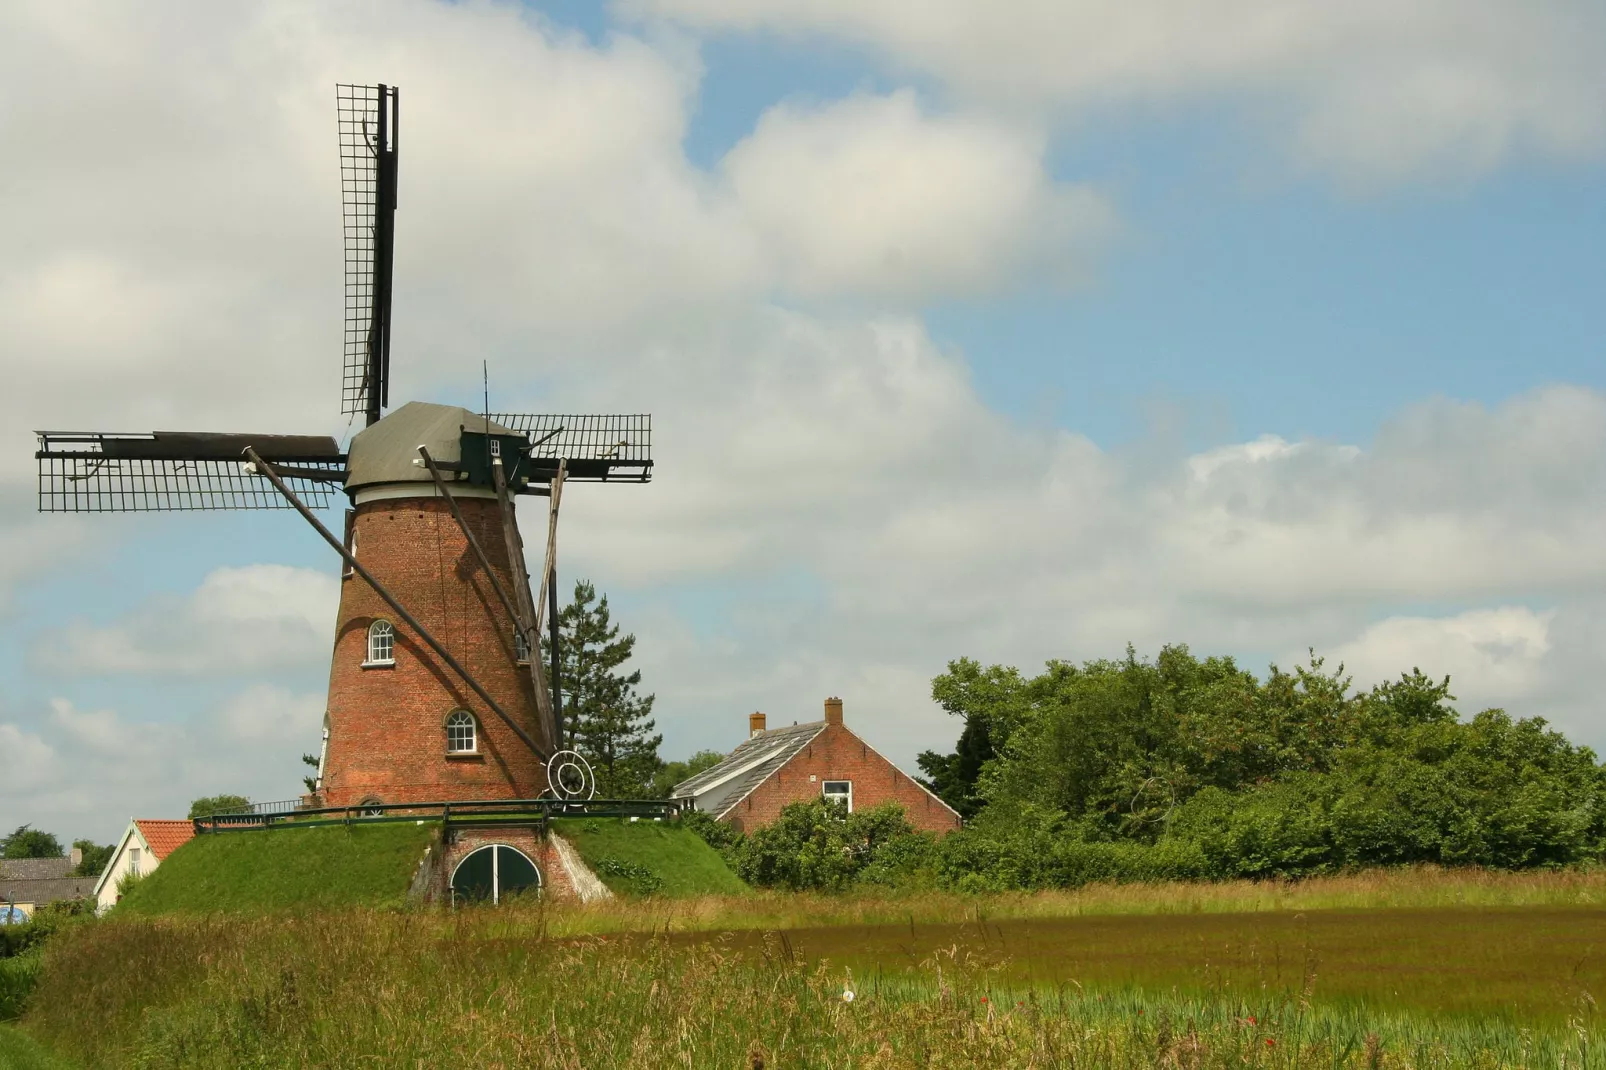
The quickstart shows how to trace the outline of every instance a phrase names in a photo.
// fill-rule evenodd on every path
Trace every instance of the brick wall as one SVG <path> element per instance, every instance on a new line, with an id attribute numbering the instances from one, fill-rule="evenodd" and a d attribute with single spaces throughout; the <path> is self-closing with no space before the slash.
<path id="1" fill-rule="evenodd" d="M 854 810 L 861 810 L 888 802 L 900 803 L 914 828 L 942 833 L 961 827 L 960 817 L 840 723 L 827 723 L 815 739 L 743 800 L 724 818 L 737 830 L 747 831 L 774 820 L 786 804 L 820 797 L 824 780 L 846 780 L 852 782 Z M 835 712 L 840 718 L 840 703 Z"/>
<path id="2" fill-rule="evenodd" d="M 343 580 L 328 698 L 329 738 L 322 785 L 325 805 L 346 806 L 372 798 L 392 802 L 538 797 L 546 788 L 544 768 L 538 757 L 393 612 L 365 581 L 354 575 Z M 373 501 L 357 506 L 355 519 L 356 558 L 444 645 L 526 731 L 538 738 L 534 697 L 528 674 L 514 659 L 512 623 L 443 499 L 422 498 Z M 464 516 L 509 592 L 514 588 L 496 501 L 484 498 L 459 498 Z M 447 757 L 444 719 L 456 708 L 473 712 L 478 722 L 478 755 Z M 369 625 L 381 617 L 396 626 L 395 666 L 364 668 Z"/>

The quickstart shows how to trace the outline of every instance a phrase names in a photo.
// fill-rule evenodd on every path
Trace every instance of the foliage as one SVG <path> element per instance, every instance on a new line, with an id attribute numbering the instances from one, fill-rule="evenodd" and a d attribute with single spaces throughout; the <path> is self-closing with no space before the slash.
<path id="1" fill-rule="evenodd" d="M 193 799 L 187 816 L 191 819 L 202 818 L 218 813 L 238 812 L 248 809 L 251 804 L 247 797 L 234 794 L 222 794 L 214 796 Z"/>
<path id="2" fill-rule="evenodd" d="M 652 733 L 656 723 L 649 718 L 655 696 L 635 693 L 642 677 L 639 670 L 625 674 L 620 668 L 633 654 L 635 635 L 620 635 L 620 627 L 612 621 L 606 594 L 599 598 L 592 583 L 577 581 L 572 602 L 559 611 L 560 658 L 566 743 L 586 757 L 596 775 L 598 795 L 607 798 L 647 797 L 660 763 L 657 751 L 663 736 Z M 544 656 L 551 658 L 548 643 L 543 639 Z"/>
<path id="3" fill-rule="evenodd" d="M 73 842 L 73 847 L 81 852 L 80 862 L 73 872 L 73 876 L 86 877 L 98 877 L 110 861 L 116 845 L 98 845 L 87 839 L 80 839 Z"/>
<path id="4" fill-rule="evenodd" d="M 0 857 L 10 860 L 40 858 L 59 858 L 65 855 L 60 843 L 53 834 L 31 828 L 27 823 L 16 828 L 10 835 L 0 839 Z"/>
<path id="5" fill-rule="evenodd" d="M 318 755 L 305 753 L 300 757 L 303 765 L 311 767 L 315 772 L 302 778 L 302 782 L 308 794 L 316 793 L 318 789 L 318 779 L 316 773 L 322 764 Z"/>
<path id="6" fill-rule="evenodd" d="M 961 658 L 933 682 L 933 698 L 966 723 L 952 755 L 921 755 L 931 788 L 973 819 L 969 828 L 941 842 L 937 870 L 944 885 L 959 888 L 1033 888 L 1101 881 L 1286 876 L 1376 864 L 1431 863 L 1504 867 L 1557 866 L 1598 859 L 1606 852 L 1606 774 L 1589 749 L 1573 745 L 1538 718 L 1517 720 L 1491 709 L 1464 721 L 1456 714 L 1448 678 L 1435 680 L 1418 669 L 1368 690 L 1354 691 L 1341 665 L 1330 672 L 1318 656 L 1289 673 L 1274 665 L 1262 681 L 1227 658 L 1199 658 L 1174 645 L 1150 662 L 1129 649 L 1123 659 L 1072 664 L 1052 660 L 1037 678 Z"/>
<path id="7" fill-rule="evenodd" d="M 355 905 L 402 906 L 414 873 L 438 827 L 433 823 L 357 823 L 347 826 L 281 827 L 265 831 L 215 833 L 198 836 L 178 848 L 133 887 L 114 909 L 112 916 L 213 913 L 252 914 L 307 911 Z"/>
<path id="8" fill-rule="evenodd" d="M 900 806 L 890 803 L 850 813 L 840 804 L 818 798 L 786 805 L 774 822 L 760 827 L 742 841 L 732 853 L 737 873 L 754 886 L 785 888 L 791 890 L 842 890 L 849 886 L 890 842 L 915 835 Z M 892 855 L 887 855 L 884 870 L 895 865 Z"/>
<path id="9" fill-rule="evenodd" d="M 658 895 L 671 898 L 717 894 L 741 894 L 747 890 L 720 855 L 681 822 L 593 818 L 585 819 L 560 819 L 552 822 L 552 830 L 569 842 L 609 889 L 623 896 Z"/>
<path id="10" fill-rule="evenodd" d="M 74 1065 L 60 1058 L 37 1043 L 26 1033 L 16 1027 L 0 1024 L 0 1066 L 12 1070 L 73 1070 Z M 4 1019 L 4 1014 L 0 1012 L 0 1019 Z"/>
<path id="11" fill-rule="evenodd" d="M 684 761 L 674 761 L 662 763 L 653 775 L 649 792 L 651 798 L 669 798 L 674 787 L 724 760 L 725 755 L 718 751 L 704 750 L 696 752 Z"/>
<path id="12" fill-rule="evenodd" d="M 743 835 L 728 823 L 718 820 L 708 813 L 699 809 L 690 809 L 682 814 L 678 820 L 681 826 L 692 832 L 712 847 L 723 853 L 727 853 L 743 840 Z"/>
<path id="13" fill-rule="evenodd" d="M 664 880 L 646 866 L 639 863 L 610 856 L 603 856 L 597 859 L 593 869 L 610 889 L 640 896 L 653 895 L 663 888 Z"/>

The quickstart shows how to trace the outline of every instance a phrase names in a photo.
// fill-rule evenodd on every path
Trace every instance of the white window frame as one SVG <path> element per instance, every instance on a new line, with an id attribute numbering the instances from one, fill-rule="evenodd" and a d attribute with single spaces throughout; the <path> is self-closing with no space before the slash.
<path id="1" fill-rule="evenodd" d="M 845 796 L 848 814 L 853 812 L 853 785 L 851 780 L 825 780 L 821 782 L 821 796 L 826 799 L 843 798 L 844 792 L 833 792 L 829 790 L 835 785 L 846 785 Z"/>
<path id="2" fill-rule="evenodd" d="M 395 641 L 396 633 L 394 625 L 387 619 L 377 619 L 370 624 L 366 636 L 365 659 L 362 663 L 364 667 L 375 667 L 394 666 Z M 381 643 L 388 656 L 376 657 L 376 650 Z"/>
<path id="3" fill-rule="evenodd" d="M 514 649 L 516 661 L 521 664 L 527 664 L 531 658 L 531 653 L 526 635 L 523 630 L 515 626 L 514 631 Z"/>
<path id="4" fill-rule="evenodd" d="M 476 718 L 466 710 L 453 710 L 445 720 L 445 726 L 447 741 L 447 753 L 451 755 L 478 754 L 478 727 Z M 453 731 L 461 729 L 467 727 L 467 747 L 457 746 Z M 462 735 L 459 731 L 458 738 Z"/>
<path id="5" fill-rule="evenodd" d="M 141 876 L 141 857 L 140 848 L 136 846 L 130 846 L 128 853 L 128 862 L 127 871 L 129 875 L 136 877 Z"/>

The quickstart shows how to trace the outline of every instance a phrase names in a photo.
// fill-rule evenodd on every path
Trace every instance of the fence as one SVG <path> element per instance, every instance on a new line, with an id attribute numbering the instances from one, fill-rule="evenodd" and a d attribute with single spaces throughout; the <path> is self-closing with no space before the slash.
<path id="1" fill-rule="evenodd" d="M 305 827 L 341 824 L 434 821 L 455 827 L 545 824 L 553 818 L 618 817 L 659 820 L 676 818 L 694 804 L 690 799 L 654 800 L 592 800 L 580 802 L 551 799 L 526 800 L 472 800 L 402 803 L 366 803 L 343 807 L 308 808 L 292 803 L 267 803 L 193 819 L 196 834 L 269 829 L 282 826 Z"/>

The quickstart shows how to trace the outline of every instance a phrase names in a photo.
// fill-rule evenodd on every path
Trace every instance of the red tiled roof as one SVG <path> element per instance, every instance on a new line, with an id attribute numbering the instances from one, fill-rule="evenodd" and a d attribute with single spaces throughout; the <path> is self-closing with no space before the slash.
<path id="1" fill-rule="evenodd" d="M 150 849 L 159 861 L 165 859 L 171 852 L 194 837 L 193 822 L 186 820 L 135 819 L 135 823 Z"/>

